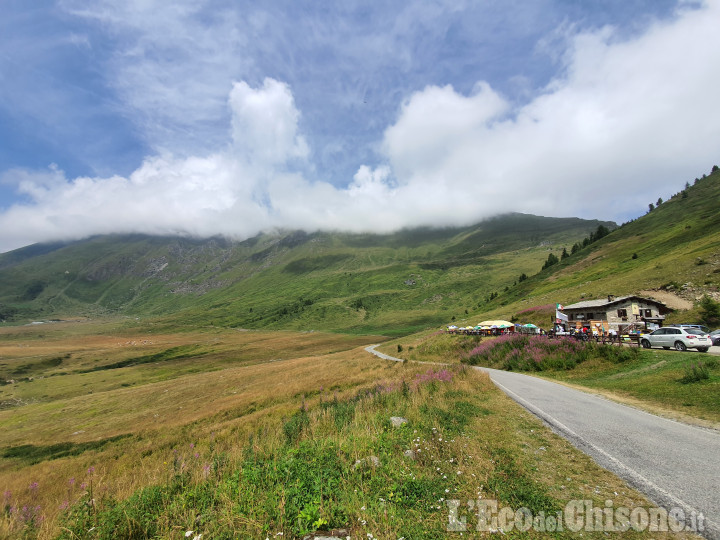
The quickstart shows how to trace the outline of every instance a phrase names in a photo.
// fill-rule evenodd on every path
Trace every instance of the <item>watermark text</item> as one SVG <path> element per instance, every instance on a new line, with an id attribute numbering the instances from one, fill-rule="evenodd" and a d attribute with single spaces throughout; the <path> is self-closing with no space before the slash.
<path id="1" fill-rule="evenodd" d="M 592 500 L 570 500 L 563 509 L 553 512 L 540 511 L 533 513 L 530 509 L 523 507 L 516 509 L 509 507 L 500 507 L 497 500 L 489 499 L 468 500 L 464 506 L 460 500 L 446 500 L 449 511 L 447 530 L 451 532 L 464 532 L 473 528 L 478 531 L 489 532 L 529 531 L 548 532 L 564 531 L 613 532 L 638 531 L 661 532 L 701 532 L 705 530 L 704 517 L 702 513 L 688 512 L 681 508 L 615 506 L 613 500 L 606 500 L 604 506 L 596 506 Z"/>

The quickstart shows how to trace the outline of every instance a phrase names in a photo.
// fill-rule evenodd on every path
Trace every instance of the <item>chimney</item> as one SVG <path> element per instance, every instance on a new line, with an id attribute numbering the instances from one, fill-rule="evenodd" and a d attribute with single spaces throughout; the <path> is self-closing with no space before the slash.
<path id="1" fill-rule="evenodd" d="M 607 298 L 608 298 L 608 302 L 613 302 L 615 299 L 615 295 L 611 295 L 609 294 Z"/>

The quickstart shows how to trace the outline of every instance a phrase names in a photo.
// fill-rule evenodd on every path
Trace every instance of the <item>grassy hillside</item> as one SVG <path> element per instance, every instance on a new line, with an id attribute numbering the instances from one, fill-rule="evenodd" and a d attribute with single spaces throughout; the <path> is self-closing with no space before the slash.
<path id="1" fill-rule="evenodd" d="M 466 228 L 404 230 L 390 235 L 362 235 L 295 232 L 261 236 L 238 243 L 218 238 L 203 240 L 133 236 L 97 237 L 64 245 L 33 246 L 0 256 L 0 317 L 10 320 L 119 314 L 165 321 L 169 326 L 186 325 L 257 328 L 318 329 L 366 333 L 405 333 L 440 323 L 454 314 L 478 307 L 516 281 L 519 275 L 537 270 L 547 256 L 548 250 L 569 247 L 602 223 L 571 218 L 562 219 L 510 214 Z"/>
<path id="2" fill-rule="evenodd" d="M 510 214 L 464 228 L 404 230 L 390 235 L 292 232 L 262 235 L 239 243 L 219 238 L 202 240 L 140 236 L 104 236 L 73 243 L 35 246 L 0 255 L 0 318 L 7 321 L 121 315 L 144 321 L 150 319 L 171 329 L 179 326 L 314 330 L 400 335 L 455 321 L 516 317 L 547 326 L 554 303 L 656 290 L 677 292 L 692 303 L 706 293 L 717 295 L 720 284 L 720 172 L 716 170 L 678 193 L 638 219 L 614 229 L 611 223 Z M 556 257 L 559 262 L 541 270 L 549 257 Z M 602 226 L 609 233 L 592 237 Z M 693 311 L 677 317 L 695 317 Z"/>
<path id="3" fill-rule="evenodd" d="M 707 294 L 720 300 L 720 215 L 720 171 L 715 170 L 712 174 L 697 180 L 643 216 L 619 227 L 606 236 L 544 270 L 535 273 L 475 312 L 471 312 L 468 320 L 475 320 L 479 317 L 509 319 L 514 316 L 526 321 L 547 326 L 556 302 L 567 304 L 586 299 L 602 298 L 610 294 L 618 295 L 672 291 L 693 304 Z M 697 309 L 673 313 L 668 316 L 668 322 L 689 322 L 697 319 Z"/>
<path id="4" fill-rule="evenodd" d="M 0 328 L 0 356 L 4 375 L 15 378 L 0 388 L 0 483 L 3 487 L 0 538 L 174 538 L 195 538 L 303 538 L 308 531 L 342 530 L 352 538 L 438 538 L 446 535 L 450 510 L 446 500 L 496 499 L 500 504 L 553 516 L 571 499 L 590 499 L 599 508 L 610 498 L 617 505 L 651 507 L 650 502 L 551 431 L 493 386 L 487 376 L 459 365 L 452 368 L 382 361 L 362 349 L 372 338 L 313 332 L 269 332 L 208 329 L 165 334 L 149 326 L 140 331 L 117 328 L 117 320 Z M 633 538 L 695 537 L 689 534 L 638 532 Z M 471 535 L 476 523 L 470 508 L 462 507 Z M 391 417 L 404 417 L 408 423 L 394 428 Z M 529 532 L 529 537 L 546 538 L 548 532 Z M 568 531 L 551 534 L 557 538 L 574 537 Z M 604 538 L 606 533 L 583 533 L 590 538 Z"/>

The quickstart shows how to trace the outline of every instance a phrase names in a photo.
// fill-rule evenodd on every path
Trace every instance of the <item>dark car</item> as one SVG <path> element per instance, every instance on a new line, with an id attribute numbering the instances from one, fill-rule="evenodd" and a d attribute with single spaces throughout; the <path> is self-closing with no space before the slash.
<path id="1" fill-rule="evenodd" d="M 712 340 L 712 344 L 715 346 L 720 346 L 720 329 L 715 329 L 717 330 L 714 330 L 709 334 Z"/>

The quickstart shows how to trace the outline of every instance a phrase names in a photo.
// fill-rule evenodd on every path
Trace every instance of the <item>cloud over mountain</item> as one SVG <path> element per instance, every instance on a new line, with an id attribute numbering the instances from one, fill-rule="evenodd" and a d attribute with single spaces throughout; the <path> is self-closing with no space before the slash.
<path id="1" fill-rule="evenodd" d="M 0 183 L 18 191 L 24 199 L 0 211 L 0 251 L 33 242 L 114 232 L 204 235 L 222 234 L 241 239 L 272 228 L 289 228 L 385 232 L 406 226 L 467 224 L 502 212 L 517 211 L 535 214 L 623 220 L 661 195 L 666 198 L 720 159 L 720 109 L 716 106 L 720 59 L 720 2 L 713 0 L 699 6 L 680 3 L 673 18 L 653 22 L 640 32 L 628 36 L 609 26 L 589 31 L 570 31 L 561 41 L 556 74 L 539 90 L 522 101 L 511 97 L 481 78 L 465 93 L 451 85 L 430 84 L 406 94 L 396 103 L 395 116 L 375 142 L 375 158 L 361 163 L 352 177 L 325 179 L 318 169 L 318 157 L 326 152 L 354 152 L 348 141 L 319 148 L 291 83 L 268 76 L 255 84 L 240 79 L 225 87 L 224 120 L 209 115 L 223 126 L 225 135 L 198 145 L 198 152 L 154 146 L 154 150 L 132 174 L 69 177 L 57 165 L 43 170 L 16 168 L 1 174 Z M 152 124 L 153 141 L 163 140 L 156 130 L 178 123 L 162 121 L 164 113 L 180 119 L 177 110 L 168 113 L 163 102 L 182 103 L 163 84 L 155 114 L 149 102 L 138 105 Z M 150 70 L 165 64 L 139 52 L 137 65 L 123 64 L 122 71 L 146 82 Z M 217 46 L 206 29 L 199 29 L 201 50 L 213 51 Z M 183 12 L 168 19 L 176 40 L 183 32 Z M 199 108 L 190 104 L 185 130 L 202 121 Z M 186 81 L 189 100 L 203 94 L 200 80 Z M 149 92 L 127 87 L 133 101 L 149 98 Z M 155 52 L 160 45 L 139 40 Z M 177 47 L 190 54 L 181 39 Z"/>

